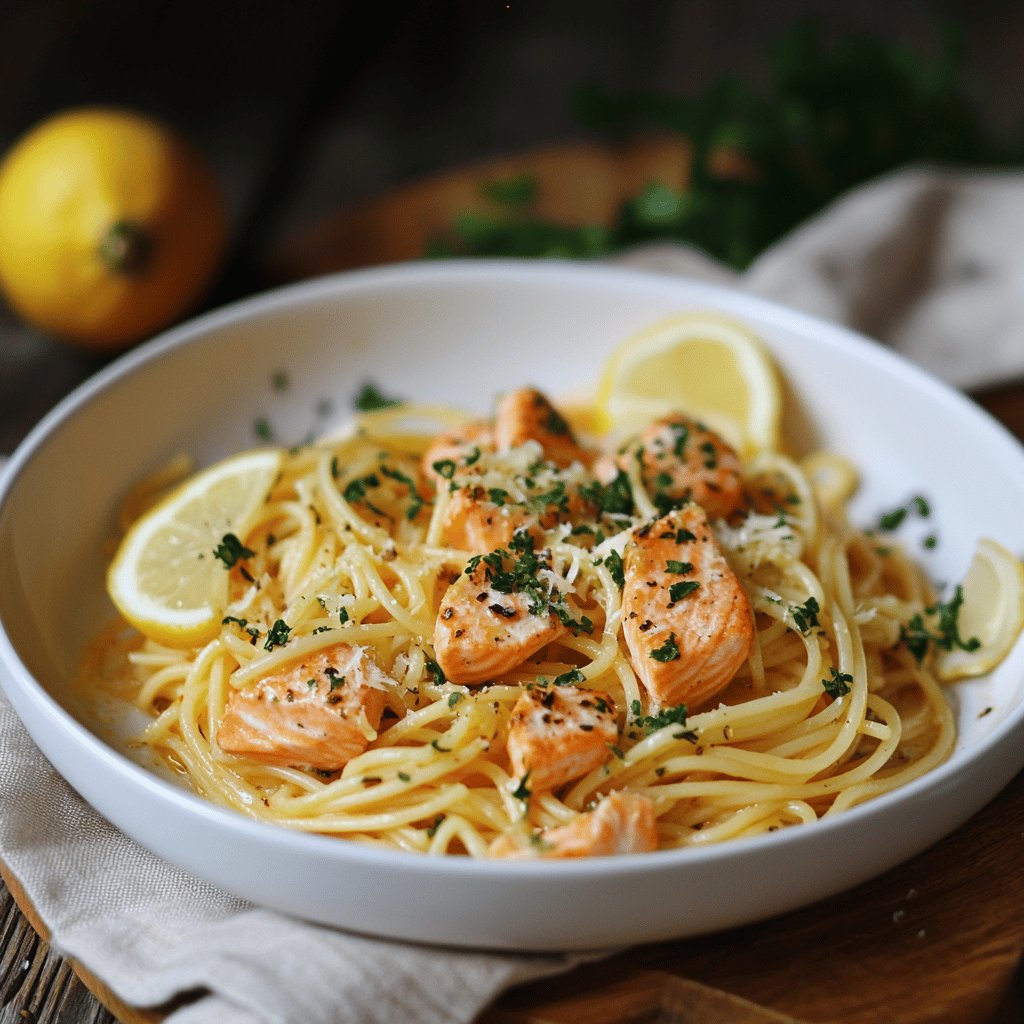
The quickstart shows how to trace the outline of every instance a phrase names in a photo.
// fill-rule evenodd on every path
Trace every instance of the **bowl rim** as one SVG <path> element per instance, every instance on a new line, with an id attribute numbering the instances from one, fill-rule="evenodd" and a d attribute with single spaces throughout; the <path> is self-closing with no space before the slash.
<path id="1" fill-rule="evenodd" d="M 725 314 L 741 316 L 797 334 L 811 334 L 924 390 L 1016 451 L 1024 481 L 1024 449 L 1010 431 L 961 392 L 875 340 L 851 329 L 731 286 L 636 267 L 557 260 L 501 259 L 422 260 L 325 274 L 244 297 L 183 322 L 119 356 L 75 388 L 36 424 L 0 471 L 0 522 L 21 474 L 57 430 L 90 402 L 100 400 L 108 387 L 178 349 L 202 342 L 208 333 L 238 322 L 351 291 L 449 282 L 461 278 L 532 281 L 560 277 L 665 288 L 668 283 L 699 292 L 709 307 L 721 305 Z M 287 829 L 218 805 L 164 779 L 120 753 L 75 718 L 36 679 L 18 655 L 0 617 L 0 684 L 6 692 L 10 686 L 60 729 L 65 739 L 85 748 L 122 781 L 216 828 L 289 852 L 305 852 L 340 863 L 354 862 L 382 868 L 411 870 L 431 877 L 466 874 L 488 878 L 516 876 L 546 878 L 599 876 L 608 879 L 745 858 L 765 848 L 777 849 L 807 842 L 811 836 L 856 830 L 861 820 L 942 788 L 962 769 L 963 756 L 955 755 L 909 783 L 828 818 L 765 834 L 698 847 L 565 861 L 543 859 L 516 861 L 422 855 Z M 979 760 L 1024 727 L 1024 700 L 970 748 L 969 761 Z"/>

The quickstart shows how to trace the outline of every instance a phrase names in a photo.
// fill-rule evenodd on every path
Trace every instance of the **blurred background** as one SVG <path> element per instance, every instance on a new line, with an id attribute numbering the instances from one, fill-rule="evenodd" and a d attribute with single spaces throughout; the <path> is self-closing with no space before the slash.
<path id="1" fill-rule="evenodd" d="M 941 160 L 982 167 L 1024 164 L 1024 6 L 1013 0 L 771 0 L 656 0 L 598 3 L 588 0 L 413 0 L 376 3 L 155 0 L 5 0 L 0 6 L 0 151 L 53 112 L 80 105 L 109 104 L 141 110 L 184 132 L 212 167 L 225 194 L 229 231 L 228 251 L 195 311 L 301 276 L 391 259 L 450 254 L 600 255 L 649 237 L 683 238 L 740 268 L 769 243 L 853 184 L 910 161 Z M 5 305 L 0 312 L 0 452 L 9 452 L 45 410 L 111 355 L 81 352 L 26 324 Z"/>

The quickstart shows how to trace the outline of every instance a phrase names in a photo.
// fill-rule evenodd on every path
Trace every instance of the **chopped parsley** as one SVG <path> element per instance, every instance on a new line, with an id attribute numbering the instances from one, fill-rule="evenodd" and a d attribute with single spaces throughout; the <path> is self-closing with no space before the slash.
<path id="1" fill-rule="evenodd" d="M 514 798 L 524 801 L 529 799 L 532 791 L 528 786 L 528 781 L 532 770 L 528 769 L 519 782 L 512 794 Z"/>
<path id="2" fill-rule="evenodd" d="M 821 609 L 815 597 L 811 596 L 801 605 L 794 605 L 789 609 L 795 623 L 802 634 L 806 635 L 812 627 L 819 625 L 818 614 Z"/>
<path id="3" fill-rule="evenodd" d="M 509 496 L 507 491 L 501 488 L 495 487 L 491 487 L 488 491 L 489 500 L 495 505 L 500 507 L 504 505 Z"/>
<path id="4" fill-rule="evenodd" d="M 244 546 L 235 534 L 229 532 L 224 535 L 221 541 L 213 551 L 213 555 L 224 563 L 226 567 L 230 569 L 241 559 L 252 557 L 256 552 Z"/>
<path id="5" fill-rule="evenodd" d="M 278 370 L 273 374 L 271 383 L 273 388 L 278 391 L 283 391 L 287 389 L 289 384 L 289 380 L 287 372 L 282 370 Z"/>
<path id="6" fill-rule="evenodd" d="M 838 698 L 850 693 L 850 685 L 853 681 L 853 676 L 847 673 L 841 672 L 835 667 L 831 667 L 829 679 L 822 679 L 822 685 L 826 693 L 833 698 Z"/>
<path id="7" fill-rule="evenodd" d="M 655 649 L 650 652 L 650 657 L 654 660 L 661 662 L 668 662 L 673 660 L 677 660 L 680 656 L 680 652 L 673 632 L 662 647 Z"/>
<path id="8" fill-rule="evenodd" d="M 345 487 L 343 491 L 343 496 L 347 502 L 354 503 L 364 499 L 366 495 L 367 488 L 372 487 L 376 488 L 380 485 L 380 481 L 376 474 L 371 473 L 364 477 L 350 481 Z"/>
<path id="9" fill-rule="evenodd" d="M 436 473 L 442 477 L 449 480 L 453 478 L 457 467 L 455 461 L 451 459 L 442 459 L 433 462 L 432 467 Z"/>
<path id="10" fill-rule="evenodd" d="M 264 417 L 259 417 L 254 421 L 253 428 L 256 436 L 265 442 L 269 442 L 273 440 L 273 433 L 268 420 Z"/>
<path id="11" fill-rule="evenodd" d="M 928 518 L 931 514 L 931 506 L 925 497 L 921 495 L 914 495 L 907 504 L 881 514 L 878 520 L 878 529 L 885 532 L 892 532 L 899 528 L 912 512 L 921 518 Z"/>
<path id="12" fill-rule="evenodd" d="M 268 651 L 277 646 L 284 646 L 288 642 L 291 629 L 283 619 L 277 619 L 268 632 L 265 640 L 264 647 Z"/>
<path id="13" fill-rule="evenodd" d="M 624 586 L 625 578 L 623 562 L 619 553 L 615 551 L 611 551 L 604 559 L 604 563 L 613 580 L 621 590 Z"/>
<path id="14" fill-rule="evenodd" d="M 410 521 L 414 519 L 425 504 L 424 500 L 420 495 L 414 480 L 398 469 L 382 464 L 379 471 L 384 475 L 407 486 L 411 502 L 406 511 L 406 517 Z"/>
<path id="15" fill-rule="evenodd" d="M 584 681 L 585 677 L 579 669 L 574 668 L 555 677 L 553 681 L 554 685 L 559 686 L 564 686 L 573 685 L 576 683 Z"/>
<path id="16" fill-rule="evenodd" d="M 428 837 L 433 838 L 436 834 L 441 824 L 445 821 L 446 815 L 442 814 L 438 814 L 431 825 L 427 829 L 427 833 Z"/>
<path id="17" fill-rule="evenodd" d="M 578 636 L 581 632 L 589 634 L 593 629 L 593 622 L 585 615 L 581 615 L 580 620 L 573 619 L 571 613 L 564 603 L 564 599 L 560 594 L 550 597 L 552 611 L 562 624 L 569 628 L 574 636 Z"/>
<path id="18" fill-rule="evenodd" d="M 349 621 L 349 614 L 346 608 L 343 606 L 339 608 L 338 614 L 339 624 L 344 625 Z"/>
<path id="19" fill-rule="evenodd" d="M 682 581 L 671 584 L 669 588 L 670 600 L 673 603 L 681 600 L 694 592 L 700 587 L 700 583 L 696 581 Z"/>
<path id="20" fill-rule="evenodd" d="M 667 560 L 666 565 L 666 571 L 675 574 L 686 574 L 693 571 L 693 564 L 689 562 L 676 560 Z"/>
<path id="21" fill-rule="evenodd" d="M 249 626 L 247 619 L 231 616 L 227 616 L 222 619 L 222 624 L 234 623 L 246 632 L 251 638 L 250 642 L 254 642 L 256 637 L 259 635 L 259 630 L 254 626 Z"/>
<path id="22" fill-rule="evenodd" d="M 639 701 L 635 700 L 631 705 L 636 724 L 645 730 L 648 735 L 668 726 L 674 726 L 685 727 L 687 723 L 688 711 L 687 705 L 684 703 L 665 709 L 654 715 L 648 716 L 641 715 L 642 707 Z M 690 729 L 674 738 L 685 738 L 695 742 L 697 738 L 696 733 Z"/>
<path id="23" fill-rule="evenodd" d="M 330 682 L 329 688 L 331 692 L 345 685 L 346 679 L 338 671 L 334 666 L 330 666 L 325 669 L 325 674 L 328 678 Z"/>
<path id="24" fill-rule="evenodd" d="M 499 548 L 485 555 L 475 555 L 468 560 L 465 571 L 469 575 L 473 574 L 482 563 L 485 567 L 485 575 L 494 591 L 504 594 L 526 594 L 530 614 L 540 616 L 550 611 L 575 634 L 592 632 L 593 622 L 584 615 L 577 620 L 573 618 L 563 595 L 545 586 L 538 577 L 539 570 L 551 567 L 540 559 L 534 550 L 534 539 L 526 529 L 517 530 L 509 544 L 510 550 Z"/>
<path id="25" fill-rule="evenodd" d="M 455 691 L 450 694 L 448 698 L 447 704 L 450 709 L 454 708 L 464 696 L 461 692 Z"/>
<path id="26" fill-rule="evenodd" d="M 926 616 L 937 617 L 937 632 L 930 631 L 923 615 L 918 613 L 911 617 L 907 624 L 901 627 L 900 639 L 918 662 L 922 661 L 927 653 L 930 644 L 947 651 L 957 648 L 970 652 L 975 650 L 981 645 L 978 637 L 962 638 L 959 628 L 959 615 L 963 600 L 963 587 L 957 584 L 952 598 L 947 602 L 941 602 L 924 610 Z"/>
<path id="27" fill-rule="evenodd" d="M 688 438 L 689 432 L 688 428 L 685 424 L 677 423 L 671 423 L 670 429 L 676 437 L 673 446 L 673 452 L 675 456 L 682 457 Z"/>
<path id="28" fill-rule="evenodd" d="M 403 404 L 401 400 L 385 396 L 372 382 L 367 382 L 362 385 L 353 402 L 355 408 L 359 411 L 374 411 Z"/>
<path id="29" fill-rule="evenodd" d="M 549 491 L 530 497 L 529 504 L 538 511 L 543 512 L 547 506 L 554 505 L 564 511 L 568 508 L 568 496 L 565 492 L 565 483 L 558 480 Z"/>
<path id="30" fill-rule="evenodd" d="M 908 515 L 908 511 L 905 507 L 901 507 L 880 515 L 878 522 L 878 528 L 883 531 L 888 532 L 895 531 L 904 521 Z"/>
<path id="31" fill-rule="evenodd" d="M 628 476 L 623 470 L 619 469 L 614 480 L 605 486 L 596 480 L 583 485 L 578 489 L 581 497 L 597 506 L 601 513 L 627 515 L 632 514 L 634 507 L 632 491 Z"/>
<path id="32" fill-rule="evenodd" d="M 445 674 L 438 664 L 433 659 L 427 658 L 425 661 L 426 668 L 432 675 L 435 685 L 440 686 L 446 682 Z"/>

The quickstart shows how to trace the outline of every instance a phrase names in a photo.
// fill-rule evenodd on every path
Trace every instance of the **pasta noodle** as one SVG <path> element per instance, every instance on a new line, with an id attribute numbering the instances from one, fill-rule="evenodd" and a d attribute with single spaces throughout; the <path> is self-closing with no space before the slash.
<path id="1" fill-rule="evenodd" d="M 142 740 L 203 796 L 254 818 L 295 829 L 416 852 L 493 855 L 503 849 L 545 853 L 544 836 L 560 836 L 611 792 L 642 795 L 654 806 L 660 848 L 698 846 L 816 821 L 905 784 L 945 760 L 954 745 L 954 717 L 927 664 L 901 641 L 906 623 L 935 604 L 935 594 L 917 565 L 896 545 L 850 526 L 844 509 L 857 476 L 843 459 L 821 453 L 799 463 L 777 452 L 759 455 L 742 468 L 743 510 L 712 520 L 713 533 L 753 610 L 751 650 L 715 698 L 693 706 L 658 702 L 645 687 L 624 634 L 621 560 L 639 529 L 667 512 L 642 472 L 637 440 L 621 454 L 617 487 L 631 500 L 545 517 L 547 495 L 565 512 L 565 495 L 593 485 L 596 470 L 553 464 L 533 439 L 494 452 L 468 446 L 462 459 L 435 459 L 436 485 L 423 478 L 422 461 L 433 435 L 409 430 L 409 419 L 436 416 L 436 410 L 406 406 L 361 415 L 350 435 L 291 450 L 253 529 L 241 539 L 249 554 L 231 569 L 230 601 L 218 634 L 199 649 L 174 649 L 120 628 L 114 641 L 138 705 L 151 719 Z M 439 608 L 452 579 L 469 572 L 470 551 L 446 542 L 445 526 L 471 460 L 474 484 L 501 506 L 538 510 L 536 550 L 545 552 L 541 577 L 571 627 L 520 662 L 480 681 L 457 683 L 445 678 L 434 643 Z M 384 677 L 381 721 L 359 718 L 363 748 L 341 766 L 317 769 L 224 751 L 217 736 L 231 697 L 333 650 L 341 643 L 368 653 Z M 550 789 L 513 770 L 508 747 L 514 709 L 524 692 L 558 690 L 607 694 L 615 710 L 615 733 L 594 767 Z"/>

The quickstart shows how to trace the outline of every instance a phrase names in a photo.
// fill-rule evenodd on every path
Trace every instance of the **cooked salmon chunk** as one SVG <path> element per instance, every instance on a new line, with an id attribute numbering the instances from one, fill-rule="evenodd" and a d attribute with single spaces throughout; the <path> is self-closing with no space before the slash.
<path id="1" fill-rule="evenodd" d="M 494 430 L 494 439 L 498 452 L 521 445 L 531 439 L 541 444 L 546 459 L 563 468 L 577 462 L 588 465 L 592 455 L 579 445 L 567 422 L 544 395 L 535 389 L 523 388 L 508 393 L 498 402 Z"/>
<path id="2" fill-rule="evenodd" d="M 529 788 L 533 791 L 552 790 L 599 767 L 609 756 L 608 747 L 619 739 L 614 702 L 606 693 L 569 686 L 536 686 L 523 692 L 512 708 L 507 745 L 513 775 L 520 778 L 529 775 Z"/>
<path id="3" fill-rule="evenodd" d="M 651 697 L 659 706 L 673 706 L 684 702 L 694 707 L 705 703 L 726 686 L 750 654 L 754 635 L 753 614 L 748 597 L 714 537 L 704 510 L 692 502 L 635 531 L 624 558 L 625 581 L 622 604 L 624 634 L 634 669 Z"/>
<path id="4" fill-rule="evenodd" d="M 394 683 L 378 666 L 365 648 L 339 643 L 298 660 L 251 686 L 231 693 L 216 735 L 221 750 L 269 764 L 329 770 L 339 769 L 365 749 L 379 726 L 387 698 L 387 686 Z"/>
<path id="5" fill-rule="evenodd" d="M 468 684 L 489 680 L 515 668 L 565 632 L 566 628 L 547 607 L 536 615 L 530 609 L 533 600 L 529 594 L 494 588 L 494 583 L 502 577 L 502 555 L 496 552 L 479 559 L 471 559 L 464 573 L 453 582 L 442 597 L 433 637 L 436 660 L 447 678 L 455 683 Z"/>
<path id="6" fill-rule="evenodd" d="M 449 480 L 456 469 L 466 464 L 467 459 L 475 461 L 480 453 L 494 451 L 494 439 L 492 425 L 489 421 L 479 420 L 470 422 L 437 435 L 421 458 L 421 473 L 429 483 L 434 484 L 443 477 Z"/>
<path id="7" fill-rule="evenodd" d="M 649 852 L 658 848 L 657 820 L 654 805 L 648 798 L 638 794 L 625 794 L 614 791 L 602 799 L 595 809 L 584 813 L 570 823 L 543 831 L 528 844 L 509 834 L 502 835 L 491 843 L 489 850 L 490 856 L 516 859 L 539 858 L 563 859 Z"/>
<path id="8" fill-rule="evenodd" d="M 656 420 L 645 429 L 641 437 L 640 461 L 642 478 L 645 488 L 662 511 L 690 500 L 702 506 L 710 518 L 726 518 L 742 506 L 745 500 L 741 471 L 742 467 L 738 455 L 724 439 L 695 420 L 677 414 Z M 634 455 L 630 453 L 619 456 L 619 464 L 624 467 Z"/>
<path id="9" fill-rule="evenodd" d="M 442 538 L 444 545 L 476 554 L 480 554 L 507 547 L 516 532 L 524 528 L 540 533 L 538 518 L 520 504 L 497 503 L 489 499 L 486 490 L 481 486 L 465 485 L 450 494 L 443 521 Z"/>

